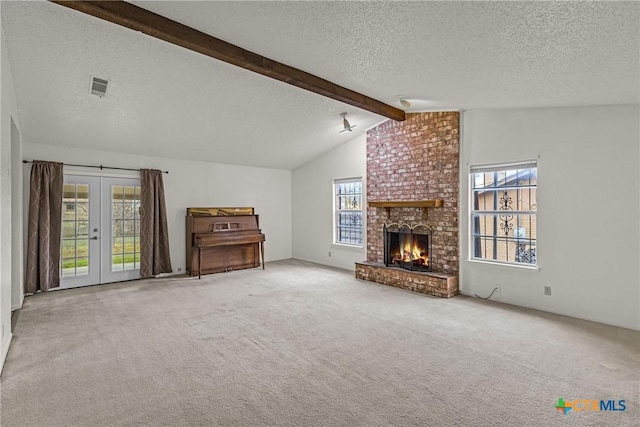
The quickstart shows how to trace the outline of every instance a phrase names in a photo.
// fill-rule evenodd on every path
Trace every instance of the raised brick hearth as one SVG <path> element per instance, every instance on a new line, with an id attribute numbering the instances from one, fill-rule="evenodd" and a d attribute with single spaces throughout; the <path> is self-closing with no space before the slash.
<path id="1" fill-rule="evenodd" d="M 400 202 L 426 200 L 443 200 L 443 207 L 428 208 L 428 218 L 425 219 L 423 209 L 410 207 L 392 208 L 388 210 L 378 207 L 367 207 L 367 260 L 356 264 L 356 278 L 443 297 L 450 297 L 458 294 L 458 282 L 457 278 L 459 267 L 458 239 L 459 159 L 459 112 L 434 112 L 428 113 L 407 114 L 405 122 L 388 121 L 367 132 L 367 202 L 386 201 Z M 433 272 L 408 271 L 395 267 L 385 267 L 383 257 L 383 226 L 385 222 L 405 223 L 411 225 L 421 223 L 431 227 L 432 243 L 432 252 L 429 257 Z"/>
<path id="2" fill-rule="evenodd" d="M 360 279 L 366 280 L 425 294 L 446 298 L 452 297 L 458 294 L 458 283 L 457 276 L 449 274 L 429 272 L 414 272 L 408 271 L 395 267 L 387 267 L 383 264 L 379 264 L 366 261 L 356 263 L 356 277 Z"/>

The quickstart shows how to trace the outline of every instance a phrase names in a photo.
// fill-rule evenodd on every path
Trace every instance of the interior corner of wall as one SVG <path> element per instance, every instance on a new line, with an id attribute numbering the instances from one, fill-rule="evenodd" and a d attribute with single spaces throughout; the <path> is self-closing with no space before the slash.
<path id="1" fill-rule="evenodd" d="M 2 372 L 6 359 L 12 339 L 13 335 L 12 333 L 9 333 L 4 341 L 1 346 L 2 350 L 2 354 L 0 356 L 0 374 L 1 376 Z"/>
<path id="2" fill-rule="evenodd" d="M 22 309 L 24 302 L 25 297 L 24 293 L 21 293 L 20 297 L 20 301 L 15 305 L 12 304 L 11 310 L 13 311 L 17 310 Z"/>

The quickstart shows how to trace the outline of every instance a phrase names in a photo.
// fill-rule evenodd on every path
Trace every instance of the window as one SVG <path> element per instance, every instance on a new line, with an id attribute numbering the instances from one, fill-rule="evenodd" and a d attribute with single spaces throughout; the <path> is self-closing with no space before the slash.
<path id="1" fill-rule="evenodd" d="M 537 265 L 536 255 L 537 173 L 537 163 L 532 161 L 520 163 L 471 167 L 470 173 L 471 187 L 471 259 L 530 265 Z"/>
<path id="2" fill-rule="evenodd" d="M 355 179 L 346 179 L 334 180 L 334 243 L 361 246 L 363 241 L 362 179 L 359 178 Z"/>

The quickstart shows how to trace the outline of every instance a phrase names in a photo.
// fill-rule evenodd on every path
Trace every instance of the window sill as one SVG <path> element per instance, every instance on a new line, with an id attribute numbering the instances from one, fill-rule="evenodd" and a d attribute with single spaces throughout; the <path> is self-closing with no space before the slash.
<path id="1" fill-rule="evenodd" d="M 469 259 L 465 261 L 472 263 L 477 264 L 498 266 L 505 267 L 536 271 L 540 271 L 541 267 L 538 265 L 532 265 L 520 264 L 504 262 L 499 262 L 487 260 L 473 259 Z"/>
<path id="2" fill-rule="evenodd" d="M 332 245 L 333 247 L 344 248 L 348 248 L 356 250 L 360 250 L 364 248 L 364 245 L 354 245 L 342 243 L 337 243 L 333 242 Z"/>

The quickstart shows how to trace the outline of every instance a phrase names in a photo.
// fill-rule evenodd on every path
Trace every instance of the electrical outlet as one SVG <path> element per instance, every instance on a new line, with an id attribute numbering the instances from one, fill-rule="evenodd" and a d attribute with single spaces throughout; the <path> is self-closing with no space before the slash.
<path id="1" fill-rule="evenodd" d="M 501 286 L 502 285 L 498 284 L 496 286 L 497 290 L 496 288 L 496 293 L 501 293 Z"/>
<path id="2" fill-rule="evenodd" d="M 330 250 L 328 253 L 328 257 L 331 257 L 332 255 Z"/>
<path id="3" fill-rule="evenodd" d="M 549 296 L 551 296 L 552 292 L 551 294 L 551 286 L 544 286 L 544 295 Z"/>
<path id="4" fill-rule="evenodd" d="M 182 267 L 178 267 L 177 270 L 177 272 L 182 272 Z"/>

